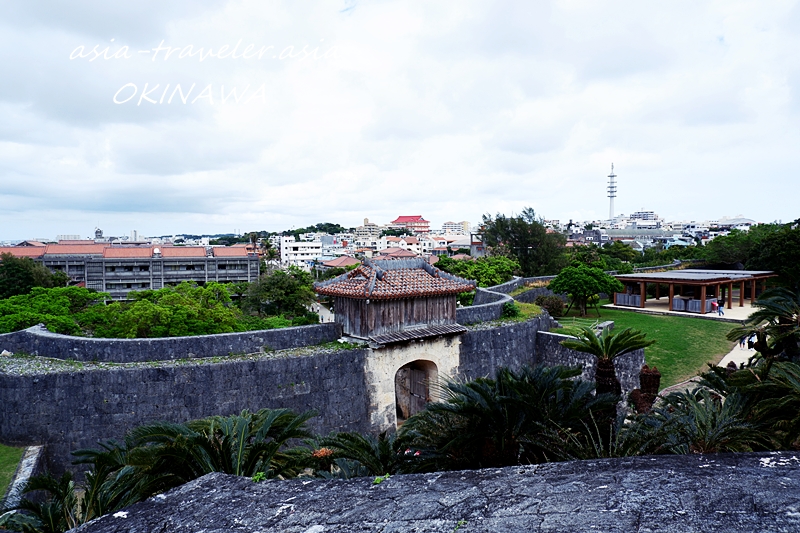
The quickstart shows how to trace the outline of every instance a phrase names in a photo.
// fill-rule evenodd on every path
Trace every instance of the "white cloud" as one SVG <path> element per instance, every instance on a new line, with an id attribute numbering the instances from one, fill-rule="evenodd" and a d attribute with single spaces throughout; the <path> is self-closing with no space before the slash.
<path id="1" fill-rule="evenodd" d="M 528 205 L 549 219 L 606 217 L 605 177 L 613 160 L 619 175 L 618 211 L 626 213 L 644 207 L 670 218 L 704 219 L 741 213 L 763 221 L 796 218 L 800 85 L 800 58 L 789 52 L 799 45 L 800 10 L 795 2 L 743 2 L 645 4 L 631 1 L 609 4 L 579 1 L 418 4 L 397 1 L 292 3 L 239 0 L 224 2 L 140 2 L 134 12 L 127 4 L 76 2 L 44 8 L 30 2 L 12 2 L 0 23 L 0 57 L 4 78 L 0 88 L 0 239 L 91 232 L 98 222 L 112 233 L 222 232 L 237 229 L 281 229 L 324 221 L 356 225 L 365 217 L 385 222 L 400 214 L 422 214 L 437 224 L 449 219 L 478 221 L 483 213 L 518 212 Z M 239 51 L 266 49 L 261 59 L 178 58 L 181 50 L 233 48 L 241 40 Z M 69 59 L 70 53 L 81 44 L 114 53 L 128 44 L 130 59 Z M 146 83 L 155 101 L 196 84 L 188 103 L 137 103 Z M 246 104 L 220 103 L 223 88 L 263 92 Z M 127 104 L 115 105 L 111 97 L 128 82 L 136 85 L 137 95 Z M 150 60 L 160 41 L 176 50 L 169 60 Z M 190 103 L 210 84 L 212 97 Z"/>

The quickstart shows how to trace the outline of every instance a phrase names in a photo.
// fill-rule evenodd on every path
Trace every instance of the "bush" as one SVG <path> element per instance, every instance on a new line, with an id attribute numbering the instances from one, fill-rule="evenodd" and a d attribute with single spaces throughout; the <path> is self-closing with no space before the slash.
<path id="1" fill-rule="evenodd" d="M 502 318 L 515 318 L 519 316 L 521 311 L 514 301 L 504 302 L 501 317 Z"/>
<path id="2" fill-rule="evenodd" d="M 564 315 L 564 302 L 558 295 L 542 295 L 537 297 L 534 303 L 543 308 L 553 317 L 560 317 Z"/>

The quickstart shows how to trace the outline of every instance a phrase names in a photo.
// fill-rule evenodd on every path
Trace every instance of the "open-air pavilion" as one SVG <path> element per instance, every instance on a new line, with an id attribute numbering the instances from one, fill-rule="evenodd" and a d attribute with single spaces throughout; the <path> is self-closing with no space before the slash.
<path id="1" fill-rule="evenodd" d="M 687 269 L 661 272 L 619 275 L 615 277 L 625 285 L 625 291 L 614 294 L 613 305 L 645 309 L 648 285 L 655 285 L 655 299 L 660 300 L 662 293 L 662 287 L 667 286 L 669 312 L 673 311 L 706 314 L 712 310 L 714 302 L 732 309 L 735 289 L 738 289 L 738 307 L 744 307 L 746 295 L 749 295 L 750 305 L 765 288 L 767 279 L 776 275 L 770 271 L 720 270 Z"/>

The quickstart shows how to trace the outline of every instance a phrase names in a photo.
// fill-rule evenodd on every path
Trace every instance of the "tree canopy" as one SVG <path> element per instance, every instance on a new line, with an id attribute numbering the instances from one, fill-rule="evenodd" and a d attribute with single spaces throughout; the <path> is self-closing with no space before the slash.
<path id="1" fill-rule="evenodd" d="M 454 260 L 448 257 L 440 257 L 435 266 L 444 271 L 469 280 L 475 280 L 480 287 L 489 287 L 509 281 L 517 270 L 521 269 L 519 263 L 513 259 L 503 256 L 488 256 L 475 259 Z"/>
<path id="2" fill-rule="evenodd" d="M 273 270 L 265 273 L 256 281 L 252 283 L 244 302 L 243 308 L 260 316 L 265 315 L 275 315 L 304 316 L 307 312 L 306 306 L 314 301 L 313 281 L 310 274 L 294 266 L 290 266 L 287 270 Z"/>
<path id="3" fill-rule="evenodd" d="M 70 279 L 64 272 L 53 273 L 47 268 L 29 258 L 19 258 L 9 253 L 2 253 L 0 257 L 0 299 L 29 293 L 33 287 L 64 287 Z"/>
<path id="4" fill-rule="evenodd" d="M 566 237 L 558 233 L 548 233 L 540 218 L 536 216 L 534 210 L 528 207 L 517 217 L 508 217 L 498 213 L 494 218 L 489 215 L 483 215 L 483 236 L 485 245 L 490 248 L 490 255 L 505 255 L 514 259 L 519 263 L 522 276 L 539 276 L 557 273 L 565 263 L 564 248 Z"/>
<path id="5" fill-rule="evenodd" d="M 624 287 L 620 281 L 605 273 L 602 269 L 588 266 L 584 264 L 577 264 L 564 268 L 550 283 L 548 288 L 557 294 L 569 293 L 572 303 L 578 306 L 581 316 L 585 316 L 589 298 L 602 292 L 609 294 L 622 291 Z"/>
<path id="6" fill-rule="evenodd" d="M 299 293 L 284 282 L 291 275 L 285 273 L 272 277 L 271 299 L 258 317 L 247 314 L 231 302 L 231 294 L 249 294 L 252 287 L 230 286 L 212 282 L 200 287 L 187 281 L 174 287 L 128 293 L 131 301 L 106 303 L 110 299 L 110 295 L 79 287 L 48 288 L 34 287 L 30 293 L 0 300 L 0 333 L 16 331 L 42 323 L 51 331 L 64 334 L 112 338 L 146 338 L 213 334 L 265 329 L 318 323 L 318 316 L 308 311 L 302 302 L 308 302 L 309 281 Z"/>

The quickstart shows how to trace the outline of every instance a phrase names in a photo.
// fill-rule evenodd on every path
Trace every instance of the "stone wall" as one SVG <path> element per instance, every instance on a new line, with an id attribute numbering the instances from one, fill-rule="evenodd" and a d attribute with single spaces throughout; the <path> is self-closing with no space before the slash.
<path id="1" fill-rule="evenodd" d="M 481 322 L 487 322 L 500 319 L 502 315 L 503 305 L 507 302 L 514 300 L 505 294 L 495 292 L 489 289 L 478 288 L 472 306 L 457 308 L 456 321 L 460 324 L 466 325 Z"/>
<path id="2" fill-rule="evenodd" d="M 496 369 L 502 366 L 518 369 L 524 365 L 534 365 L 537 361 L 537 350 L 536 343 L 537 333 L 541 330 L 549 330 L 551 318 L 546 314 L 528 321 L 490 328 L 472 329 L 461 336 L 461 352 L 459 370 L 459 377 L 466 379 L 474 379 L 480 377 L 492 375 Z"/>
<path id="3" fill-rule="evenodd" d="M 538 357 L 538 362 L 549 366 L 562 365 L 573 367 L 577 366 L 583 369 L 581 378 L 590 381 L 594 380 L 597 359 L 594 355 L 578 352 L 564 347 L 559 343 L 571 337 L 557 333 L 541 331 L 536 336 L 536 350 Z M 640 349 L 616 358 L 614 362 L 615 369 L 623 391 L 627 393 L 634 389 L 639 387 L 639 372 L 645 363 L 644 350 Z"/>
<path id="4" fill-rule="evenodd" d="M 4 349 L 12 352 L 81 361 L 118 362 L 116 363 L 198 358 L 286 349 L 334 341 L 341 336 L 340 325 L 333 323 L 276 329 L 198 336 L 143 339 L 108 339 L 67 336 L 50 332 L 42 326 L 35 326 L 23 331 L 0 335 L 0 352 Z"/>
<path id="5" fill-rule="evenodd" d="M 524 303 L 534 303 L 536 299 L 540 296 L 547 296 L 554 295 L 553 291 L 546 287 L 537 287 L 526 291 L 519 294 L 514 297 L 515 300 Z M 568 296 L 561 294 L 560 297 L 566 302 Z"/>
<path id="6" fill-rule="evenodd" d="M 310 422 L 315 431 L 325 433 L 334 430 L 369 431 L 368 398 L 364 369 L 368 350 L 328 350 L 314 355 L 273 357 L 208 364 L 189 363 L 182 365 L 60 372 L 33 376 L 0 374 L 0 441 L 10 445 L 46 444 L 51 470 L 59 472 L 68 464 L 71 450 L 95 446 L 98 439 L 121 438 L 126 431 L 138 425 L 159 420 L 178 422 L 214 415 L 227 415 L 250 409 L 286 407 L 300 412 L 316 408 L 321 414 Z"/>
<path id="7" fill-rule="evenodd" d="M 764 452 L 756 453 L 667 455 L 593 460 L 422 474 L 394 475 L 376 486 L 371 477 L 342 480 L 269 480 L 257 484 L 246 478 L 212 473 L 158 496 L 133 505 L 125 513 L 109 514 L 80 527 L 74 533 L 122 533 L 137 532 L 182 533 L 203 531 L 249 533 L 270 531 L 294 533 L 417 532 L 435 533 L 564 532 L 739 533 L 800 531 L 798 496 L 800 489 L 800 462 L 794 452 Z"/>

